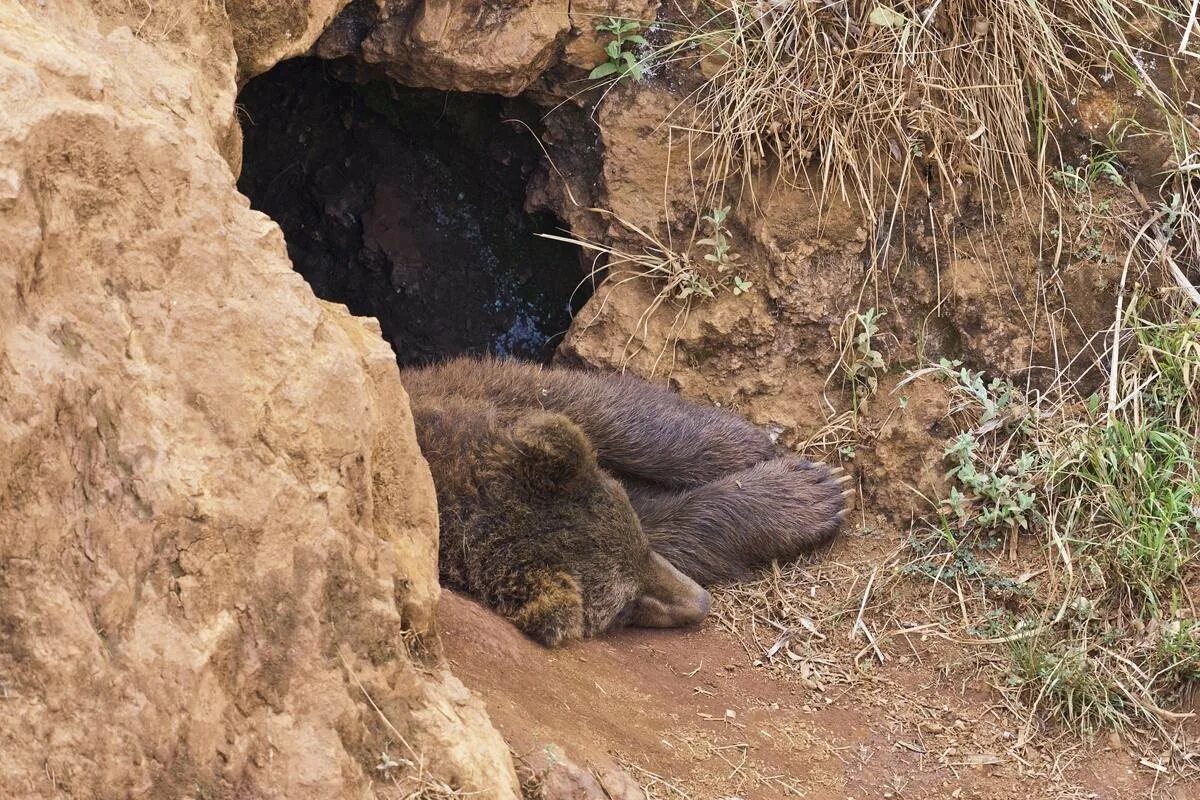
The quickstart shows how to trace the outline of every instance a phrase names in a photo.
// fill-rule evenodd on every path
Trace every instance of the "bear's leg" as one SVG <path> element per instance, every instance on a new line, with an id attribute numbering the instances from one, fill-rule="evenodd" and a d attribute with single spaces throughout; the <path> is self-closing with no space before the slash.
<path id="1" fill-rule="evenodd" d="M 739 416 L 721 408 L 689 402 L 676 393 L 630 375 L 544 367 L 515 361 L 462 358 L 422 369 L 406 370 L 401 377 L 414 401 L 449 396 L 492 402 L 501 408 L 552 411 L 564 415 L 582 429 L 591 442 L 602 466 L 610 472 L 645 480 L 676 489 L 699 486 L 778 455 L 769 435 Z"/>
<path id="2" fill-rule="evenodd" d="M 782 458 L 768 461 L 694 489 L 672 492 L 639 482 L 627 482 L 628 493 L 653 549 L 685 574 L 706 585 L 738 579 L 751 569 L 775 560 L 788 561 L 833 537 L 844 521 L 846 497 L 845 478 L 824 465 L 793 458 Z"/>
<path id="3" fill-rule="evenodd" d="M 508 601 L 499 603 L 498 607 L 502 614 L 524 633 L 547 647 L 556 647 L 570 640 L 582 638 L 584 629 L 584 616 L 582 592 L 577 581 L 563 570 L 534 570 L 517 578 L 518 585 L 513 587 Z"/>

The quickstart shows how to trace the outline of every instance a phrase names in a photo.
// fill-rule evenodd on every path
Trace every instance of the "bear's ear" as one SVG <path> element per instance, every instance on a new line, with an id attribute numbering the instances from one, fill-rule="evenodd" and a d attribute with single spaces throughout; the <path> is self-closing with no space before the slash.
<path id="1" fill-rule="evenodd" d="M 524 633 L 547 647 L 556 647 L 570 640 L 582 638 L 584 622 L 582 593 L 578 583 L 571 575 L 561 570 L 534 570 L 523 576 L 524 603 L 503 614 Z"/>
<path id="2" fill-rule="evenodd" d="M 538 491 L 551 492 L 568 488 L 587 473 L 594 459 L 590 444 L 581 429 L 562 415 L 538 412 L 520 419 L 512 428 L 512 444 L 517 454 L 517 464 L 525 483 Z"/>

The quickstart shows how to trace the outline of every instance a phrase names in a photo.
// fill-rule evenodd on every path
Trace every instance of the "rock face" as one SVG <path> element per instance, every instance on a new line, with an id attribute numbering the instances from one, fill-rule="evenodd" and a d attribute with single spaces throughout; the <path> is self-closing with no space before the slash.
<path id="1" fill-rule="evenodd" d="M 324 58 L 355 56 L 365 64 L 372 65 L 404 85 L 515 96 L 524 90 L 555 60 L 571 27 L 567 3 L 560 0 L 517 0 L 508 3 L 491 0 L 423 0 L 380 0 L 373 2 L 359 1 L 350 6 L 321 38 L 315 52 Z"/>
<path id="2" fill-rule="evenodd" d="M 362 64 L 377 69 L 403 85 L 514 96 L 531 87 L 547 69 L 561 62 L 585 72 L 606 59 L 602 46 L 612 37 L 598 34 L 595 28 L 609 17 L 638 20 L 648 27 L 654 20 L 659 0 L 444 0 L 358 0 L 350 5 L 322 35 L 314 52 L 324 58 L 352 57 Z"/>
<path id="3" fill-rule="evenodd" d="M 349 0 L 239 0 L 225 4 L 231 24 L 234 46 L 237 53 L 239 76 L 245 78 L 264 72 L 277 63 L 305 52 Z"/>
<path id="4" fill-rule="evenodd" d="M 235 79 L 307 46 L 339 3 L 191 2 L 136 4 L 107 0 L 25 4 L 0 1 L 0 753 L 0 797 L 362 797 L 415 790 L 418 775 L 485 797 L 518 796 L 510 755 L 477 701 L 440 665 L 431 616 L 438 596 L 434 497 L 393 357 L 374 326 L 316 300 L 287 260 L 279 228 L 236 193 L 230 163 L 236 163 Z"/>

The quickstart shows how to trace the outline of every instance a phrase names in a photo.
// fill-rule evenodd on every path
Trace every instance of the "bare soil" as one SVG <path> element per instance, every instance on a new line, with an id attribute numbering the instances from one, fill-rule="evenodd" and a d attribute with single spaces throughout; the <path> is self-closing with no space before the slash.
<path id="1" fill-rule="evenodd" d="M 1015 759 L 1004 747 L 1016 736 L 1013 719 L 995 702 L 994 694 L 947 661 L 947 654 L 912 638 L 912 659 L 898 659 L 849 685 L 807 689 L 801 682 L 758 667 L 736 638 L 711 620 L 694 631 L 629 630 L 555 650 L 545 650 L 471 600 L 446 591 L 439 609 L 439 630 L 454 673 L 486 699 L 489 715 L 519 757 L 554 742 L 578 763 L 600 770 L 620 765 L 643 785 L 651 798 L 897 798 L 1118 798 L 1146 796 L 1156 789 L 1154 777 L 1112 739 L 1083 750 L 1068 737 L 1054 745 L 1057 768 Z M 1158 797 L 1194 797 L 1197 785 L 1193 783 L 1159 790 Z"/>

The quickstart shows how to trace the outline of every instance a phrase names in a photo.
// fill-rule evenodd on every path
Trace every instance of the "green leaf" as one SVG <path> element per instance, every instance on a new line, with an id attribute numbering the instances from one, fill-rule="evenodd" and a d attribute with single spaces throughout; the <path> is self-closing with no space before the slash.
<path id="1" fill-rule="evenodd" d="M 619 61 L 622 55 L 620 42 L 615 40 L 609 42 L 604 49 L 610 60 L 615 61 Z"/>
<path id="2" fill-rule="evenodd" d="M 639 45 L 648 45 L 647 40 L 643 36 L 635 34 L 624 38 L 624 42 Z"/>
<path id="3" fill-rule="evenodd" d="M 633 53 L 626 51 L 623 55 L 623 59 L 625 63 L 625 67 L 623 71 L 631 75 L 636 80 L 641 80 L 643 75 L 641 67 Z"/>
<path id="4" fill-rule="evenodd" d="M 618 65 L 612 62 L 605 62 L 592 70 L 589 74 L 589 79 L 594 79 L 606 77 L 617 72 L 619 68 Z"/>

